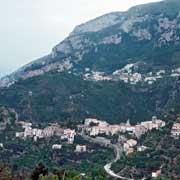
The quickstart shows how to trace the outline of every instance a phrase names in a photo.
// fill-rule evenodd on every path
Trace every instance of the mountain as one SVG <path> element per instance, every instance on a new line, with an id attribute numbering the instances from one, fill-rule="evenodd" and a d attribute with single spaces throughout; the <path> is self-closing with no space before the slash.
<path id="1" fill-rule="evenodd" d="M 16 109 L 20 114 L 20 118 L 27 118 L 36 121 L 50 121 L 81 120 L 86 117 L 95 117 L 104 119 L 113 122 L 118 122 L 125 121 L 129 118 L 134 122 L 149 118 L 155 114 L 161 116 L 166 112 L 170 110 L 175 111 L 179 104 L 179 89 L 180 63 L 179 59 L 180 53 L 180 4 L 178 0 L 165 0 L 160 2 L 137 6 L 134 7 L 125 12 L 115 12 L 107 14 L 75 27 L 71 34 L 52 49 L 52 52 L 48 55 L 32 62 L 0 80 L 0 103 L 4 105 L 9 105 Z"/>

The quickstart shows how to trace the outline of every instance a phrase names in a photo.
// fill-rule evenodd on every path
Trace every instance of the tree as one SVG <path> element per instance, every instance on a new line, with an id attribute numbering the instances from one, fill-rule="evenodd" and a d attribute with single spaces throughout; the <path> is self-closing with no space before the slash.
<path id="1" fill-rule="evenodd" d="M 39 162 L 36 167 L 33 171 L 31 177 L 32 180 L 40 180 L 38 179 L 42 176 L 47 176 L 48 174 L 48 170 L 42 162 Z"/>
<path id="2" fill-rule="evenodd" d="M 3 180 L 12 180 L 13 176 L 12 178 L 12 173 L 10 168 L 4 165 L 1 165 L 0 168 L 0 179 Z"/>
<path id="3" fill-rule="evenodd" d="M 47 176 L 40 175 L 39 179 L 37 180 L 61 180 L 58 178 L 59 177 L 55 175 Z"/>
<path id="4" fill-rule="evenodd" d="M 64 180 L 67 175 L 68 174 L 64 171 L 66 170 L 61 170 L 56 168 L 53 170 L 53 174 L 58 177 L 59 180 L 62 180 L 60 179 Z"/>

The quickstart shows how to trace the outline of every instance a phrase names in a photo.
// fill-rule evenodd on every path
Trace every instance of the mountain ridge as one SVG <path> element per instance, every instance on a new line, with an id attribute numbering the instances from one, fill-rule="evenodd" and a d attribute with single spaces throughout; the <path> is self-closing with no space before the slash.
<path id="1" fill-rule="evenodd" d="M 142 24 L 151 23 L 152 17 L 149 17 L 147 10 L 145 10 L 146 14 L 145 16 L 141 11 L 144 9 L 149 9 L 154 12 L 158 12 L 159 10 L 158 8 L 154 8 L 155 5 L 156 7 L 163 6 L 168 7 L 170 3 L 173 8 L 176 7 L 175 12 L 173 9 L 173 13 L 179 17 L 180 10 L 180 6 L 177 0 L 172 1 L 161 1 L 157 3 L 151 3 L 149 4 L 136 6 L 131 8 L 125 12 L 115 12 L 106 14 L 82 24 L 75 27 L 71 34 L 57 45 L 53 49 L 51 53 L 49 54 L 47 59 L 41 58 L 38 60 L 28 64 L 22 68 L 20 68 L 20 72 L 24 72 L 25 68 L 30 68 L 33 64 L 33 68 L 38 69 L 38 65 L 40 67 L 50 64 L 54 62 L 61 61 L 52 68 L 52 67 L 48 70 L 38 71 L 40 72 L 35 72 L 35 76 L 43 74 L 52 70 L 58 70 L 59 68 L 69 70 L 73 64 L 77 65 L 91 49 L 94 47 L 97 49 L 97 46 L 110 45 L 120 45 L 125 37 L 128 35 L 130 38 L 134 37 L 138 39 L 138 41 L 149 40 L 154 36 L 149 31 L 150 27 L 138 29 L 131 34 L 131 30 L 135 24 Z M 2 78 L 0 82 L 0 87 L 7 87 L 13 84 L 20 79 L 21 79 L 18 75 L 18 69 L 17 71 L 8 76 Z M 172 32 L 168 32 L 162 35 L 166 37 L 169 42 L 175 40 L 179 41 L 179 37 L 172 37 Z M 165 15 L 163 23 L 168 26 L 176 26 L 174 21 L 169 20 L 171 19 L 166 19 Z M 62 61 L 65 61 L 70 66 L 64 68 Z M 166 40 L 162 39 L 160 43 L 166 43 Z M 115 32 L 111 33 L 111 27 Z M 165 27 L 167 30 L 172 27 Z M 99 41 L 96 36 L 100 37 Z M 162 16 L 161 12 L 158 16 Z M 155 29 L 151 31 L 158 31 Z M 132 44 L 134 40 L 132 38 Z M 33 75 L 29 75 L 30 78 Z"/>
<path id="2" fill-rule="evenodd" d="M 130 119 L 134 122 L 138 122 L 155 115 L 163 116 L 168 110 L 175 110 L 179 102 L 179 91 L 180 63 L 179 59 L 180 53 L 180 3 L 176 0 L 172 1 L 164 1 L 147 5 L 144 11 L 138 10 L 144 7 L 143 5 L 135 7 L 124 13 L 120 12 L 112 13 L 97 18 L 77 27 L 74 34 L 73 33 L 53 48 L 52 52 L 48 55 L 23 67 L 11 75 L 1 79 L 0 84 L 0 104 L 9 105 L 17 110 L 21 118 L 26 119 L 30 119 L 29 114 L 33 114 L 33 121 L 52 121 L 81 120 L 87 117 L 95 117 L 116 123 Z M 32 92 L 33 96 L 29 97 L 29 92 Z M 99 21 L 102 17 L 104 21 Z"/>

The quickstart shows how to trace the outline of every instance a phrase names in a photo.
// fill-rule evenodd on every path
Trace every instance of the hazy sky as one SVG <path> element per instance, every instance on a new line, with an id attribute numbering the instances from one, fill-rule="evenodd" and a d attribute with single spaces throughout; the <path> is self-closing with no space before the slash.
<path id="1" fill-rule="evenodd" d="M 0 76 L 7 74 L 15 70 L 21 66 L 39 57 L 43 56 L 47 54 L 51 51 L 52 47 L 58 43 L 70 33 L 76 25 L 80 24 L 103 14 L 114 11 L 124 11 L 134 5 L 146 3 L 151 2 L 160 1 L 158 0 L 0 0 Z"/>

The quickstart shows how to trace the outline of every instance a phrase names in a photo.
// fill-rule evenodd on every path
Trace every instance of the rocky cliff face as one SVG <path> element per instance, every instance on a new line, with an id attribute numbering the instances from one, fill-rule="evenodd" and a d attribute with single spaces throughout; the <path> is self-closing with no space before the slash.
<path id="1" fill-rule="evenodd" d="M 169 0 L 135 7 L 126 12 L 118 12 L 107 14 L 76 27 L 70 35 L 60 43 L 54 47 L 51 54 L 29 64 L 10 75 L 5 77 L 0 80 L 0 87 L 8 87 L 18 81 L 38 76 L 41 76 L 46 73 L 53 72 L 60 72 L 69 71 L 69 73 L 79 74 L 83 74 L 87 68 L 92 72 L 95 71 L 101 71 L 105 73 L 111 73 L 117 70 L 117 68 L 121 68 L 127 64 L 138 61 L 143 62 L 154 67 L 158 65 L 163 66 L 176 66 L 180 65 L 179 61 L 177 60 L 177 56 L 180 40 L 180 3 L 176 0 L 169 1 Z M 163 54 L 162 51 L 167 48 L 172 49 Z"/>
<path id="2" fill-rule="evenodd" d="M 81 25 L 77 26 L 70 35 L 54 47 L 49 55 L 34 61 L 18 70 L 12 74 L 0 80 L 0 103 L 15 108 L 22 119 L 32 119 L 35 121 L 53 121 L 80 120 L 87 117 L 95 117 L 117 123 L 131 119 L 135 122 L 147 119 L 154 115 L 162 115 L 169 111 L 176 111 L 180 103 L 180 90 L 179 86 L 180 82 L 180 63 L 179 59 L 180 55 L 180 5 L 179 0 L 166 0 L 158 3 L 154 3 L 135 7 L 126 12 L 117 12 L 104 15 Z"/>

